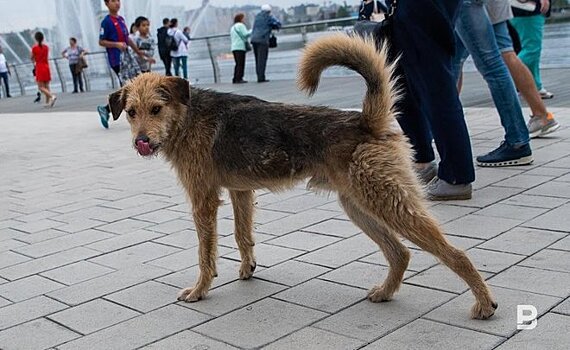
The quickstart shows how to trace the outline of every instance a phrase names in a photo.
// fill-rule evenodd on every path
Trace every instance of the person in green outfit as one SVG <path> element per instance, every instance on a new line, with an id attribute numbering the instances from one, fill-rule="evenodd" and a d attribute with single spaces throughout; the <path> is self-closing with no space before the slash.
<path id="1" fill-rule="evenodd" d="M 230 28 L 231 44 L 231 50 L 233 54 L 235 62 L 234 73 L 232 83 L 236 84 L 247 83 L 247 81 L 243 80 L 245 67 L 246 53 L 251 50 L 251 48 L 248 39 L 251 34 L 244 23 L 245 16 L 244 13 L 237 13 L 234 18 L 234 25 Z"/>

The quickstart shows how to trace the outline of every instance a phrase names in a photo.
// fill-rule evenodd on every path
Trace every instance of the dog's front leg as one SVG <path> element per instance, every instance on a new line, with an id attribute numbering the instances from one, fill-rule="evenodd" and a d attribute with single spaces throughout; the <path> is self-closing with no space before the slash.
<path id="1" fill-rule="evenodd" d="M 240 252 L 241 260 L 241 264 L 239 272 L 240 279 L 249 279 L 253 274 L 256 267 L 256 263 L 253 250 L 255 244 L 253 236 L 253 222 L 254 200 L 254 194 L 252 190 L 246 191 L 241 191 L 229 190 L 232 203 L 235 221 L 235 238 Z"/>
<path id="2" fill-rule="evenodd" d="M 179 293 L 178 300 L 189 302 L 195 302 L 205 297 L 212 283 L 213 278 L 216 276 L 217 240 L 216 224 L 217 212 L 220 201 L 216 190 L 206 194 L 194 195 L 191 198 L 193 209 L 193 215 L 199 239 L 199 266 L 200 270 L 198 279 L 195 286 L 191 288 L 185 288 Z"/>

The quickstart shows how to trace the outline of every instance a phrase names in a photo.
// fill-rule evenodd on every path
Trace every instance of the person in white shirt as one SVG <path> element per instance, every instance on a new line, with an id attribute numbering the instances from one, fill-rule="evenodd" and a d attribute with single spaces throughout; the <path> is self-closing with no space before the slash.
<path id="1" fill-rule="evenodd" d="M 6 97 L 9 98 L 11 97 L 9 89 L 9 84 L 8 77 L 10 74 L 5 56 L 3 53 L 3 50 L 1 46 L 0 49 L 0 80 L 1 78 L 4 82 L 5 90 Z"/>
<path id="2" fill-rule="evenodd" d="M 174 75 L 179 76 L 181 66 L 182 68 L 183 79 L 188 79 L 187 64 L 187 60 L 188 50 L 187 46 L 189 42 L 189 40 L 179 28 L 178 30 L 178 20 L 174 17 L 170 22 L 170 27 L 168 31 L 168 35 L 173 37 L 175 41 L 178 45 L 178 49 L 170 52 L 174 68 Z"/>

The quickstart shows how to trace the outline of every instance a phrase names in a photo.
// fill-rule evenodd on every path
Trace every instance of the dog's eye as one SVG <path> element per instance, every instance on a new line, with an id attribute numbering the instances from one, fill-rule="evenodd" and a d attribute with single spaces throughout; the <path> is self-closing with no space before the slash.
<path id="1" fill-rule="evenodd" d="M 136 113 L 134 109 L 131 109 L 127 111 L 127 112 L 130 117 L 134 117 Z"/>
<path id="2" fill-rule="evenodd" d="M 161 110 L 161 106 L 156 106 L 152 108 L 151 112 L 153 115 L 157 115 Z"/>

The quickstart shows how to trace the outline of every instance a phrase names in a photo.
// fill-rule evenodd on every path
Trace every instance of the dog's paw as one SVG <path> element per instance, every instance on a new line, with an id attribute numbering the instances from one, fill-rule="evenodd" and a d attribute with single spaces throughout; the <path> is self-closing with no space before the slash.
<path id="1" fill-rule="evenodd" d="M 239 278 L 242 280 L 246 280 L 251 278 L 255 270 L 256 266 L 256 262 L 254 261 L 250 263 L 245 261 L 241 263 L 241 264 L 239 272 Z"/>
<path id="2" fill-rule="evenodd" d="M 383 302 L 391 300 L 393 293 L 390 293 L 386 291 L 383 287 L 384 286 L 378 285 L 380 286 L 375 286 L 371 289 L 369 290 L 367 298 L 372 302 L 376 303 L 379 302 Z"/>
<path id="3" fill-rule="evenodd" d="M 181 301 L 190 302 L 196 302 L 205 297 L 206 293 L 195 288 L 183 288 L 178 294 L 177 300 Z"/>
<path id="4" fill-rule="evenodd" d="M 482 320 L 487 319 L 494 315 L 496 308 L 497 310 L 498 304 L 495 302 L 491 301 L 485 305 L 477 301 L 473 306 L 471 310 L 471 317 L 474 319 L 478 319 Z"/>

